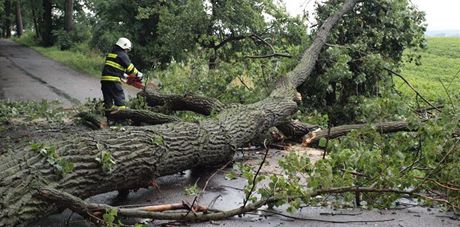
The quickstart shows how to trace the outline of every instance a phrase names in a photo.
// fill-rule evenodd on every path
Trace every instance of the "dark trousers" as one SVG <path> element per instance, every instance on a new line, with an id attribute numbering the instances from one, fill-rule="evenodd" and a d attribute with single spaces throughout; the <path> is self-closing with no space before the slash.
<path id="1" fill-rule="evenodd" d="M 125 97 L 122 86 L 120 82 L 110 81 L 101 81 L 101 88 L 103 95 L 104 102 L 104 106 L 107 110 L 111 109 L 114 105 L 117 107 L 124 107 L 125 105 Z"/>

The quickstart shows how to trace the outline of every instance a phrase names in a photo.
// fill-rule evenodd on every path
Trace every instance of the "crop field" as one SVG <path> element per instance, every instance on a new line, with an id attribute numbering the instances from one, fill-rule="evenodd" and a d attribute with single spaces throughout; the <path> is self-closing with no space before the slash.
<path id="1" fill-rule="evenodd" d="M 420 53 L 422 57 L 421 62 L 422 64 L 418 66 L 413 63 L 405 65 L 402 71 L 402 75 L 423 95 L 431 100 L 445 99 L 449 96 L 453 97 L 454 96 L 460 94 L 460 38 L 443 38 L 437 37 L 435 38 L 428 38 L 428 47 Z M 408 87 L 399 79 L 395 79 L 398 90 L 406 94 L 415 96 L 414 92 L 410 91 Z"/>

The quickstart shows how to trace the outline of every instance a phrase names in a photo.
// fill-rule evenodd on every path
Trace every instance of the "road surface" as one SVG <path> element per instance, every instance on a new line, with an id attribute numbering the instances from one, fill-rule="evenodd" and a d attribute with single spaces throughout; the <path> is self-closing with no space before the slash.
<path id="1" fill-rule="evenodd" d="M 76 71 L 60 63 L 45 57 L 32 49 L 17 44 L 10 40 L 0 39 L 0 99 L 17 100 L 59 100 L 65 108 L 84 102 L 88 98 L 102 98 L 99 79 Z M 135 96 L 137 90 L 129 87 L 125 87 L 125 94 L 128 96 Z"/>

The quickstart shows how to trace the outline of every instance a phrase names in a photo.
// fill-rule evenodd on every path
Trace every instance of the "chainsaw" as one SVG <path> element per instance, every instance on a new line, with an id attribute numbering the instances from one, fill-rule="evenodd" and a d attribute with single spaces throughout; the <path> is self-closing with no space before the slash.
<path id="1" fill-rule="evenodd" d="M 142 80 L 135 75 L 133 74 L 131 74 L 127 76 L 126 81 L 127 84 L 137 88 L 140 89 L 144 89 L 144 83 L 143 85 Z"/>

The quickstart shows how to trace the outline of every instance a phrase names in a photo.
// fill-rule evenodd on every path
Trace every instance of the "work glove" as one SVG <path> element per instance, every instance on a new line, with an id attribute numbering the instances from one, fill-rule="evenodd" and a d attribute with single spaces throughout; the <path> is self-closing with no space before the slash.
<path id="1" fill-rule="evenodd" d="M 142 79 L 143 75 L 143 73 L 139 72 L 138 71 L 137 77 L 138 79 Z"/>

